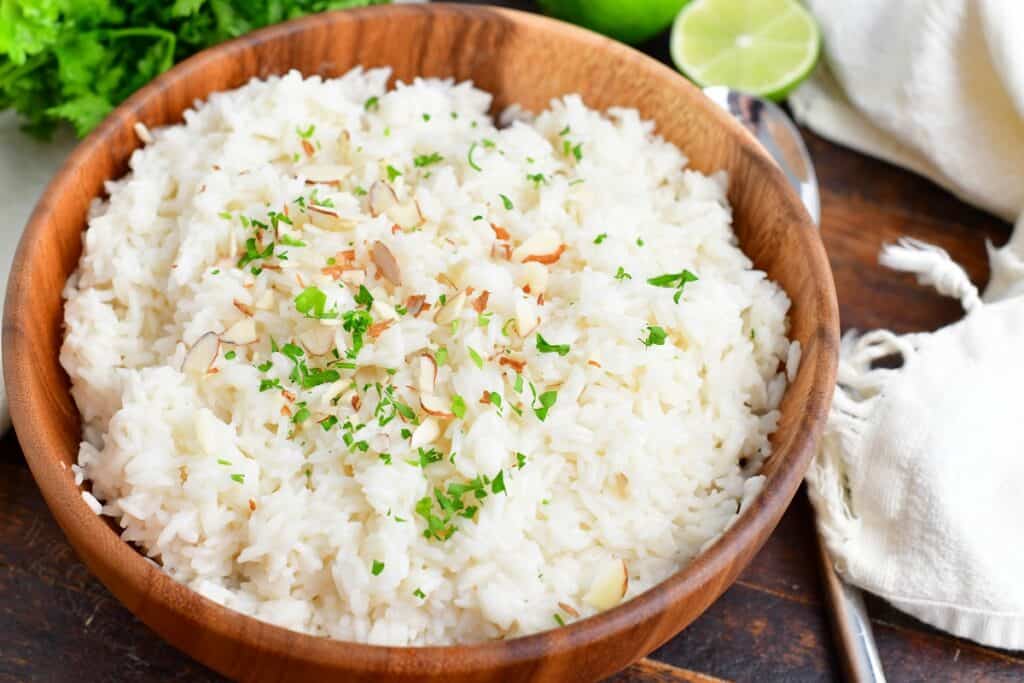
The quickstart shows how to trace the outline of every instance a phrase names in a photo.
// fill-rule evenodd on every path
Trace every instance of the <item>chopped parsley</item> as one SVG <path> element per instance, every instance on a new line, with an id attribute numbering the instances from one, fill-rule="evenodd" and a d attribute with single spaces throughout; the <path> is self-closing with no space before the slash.
<path id="1" fill-rule="evenodd" d="M 451 405 L 451 409 L 453 414 L 460 419 L 464 418 L 466 411 L 466 403 L 462 396 L 456 394 L 452 396 Z"/>
<path id="2" fill-rule="evenodd" d="M 279 238 L 280 243 L 286 246 L 297 247 L 305 247 L 306 243 L 296 239 L 286 234 L 281 234 Z"/>
<path id="3" fill-rule="evenodd" d="M 603 243 L 607 239 L 608 235 L 607 233 L 601 233 L 594 239 L 593 243 L 599 245 Z"/>
<path id="4" fill-rule="evenodd" d="M 658 287 L 676 289 L 673 299 L 675 303 L 678 303 L 685 286 L 689 282 L 697 281 L 698 277 L 689 270 L 685 269 L 678 273 L 670 273 L 650 278 L 646 281 L 650 284 Z"/>
<path id="5" fill-rule="evenodd" d="M 271 368 L 273 364 L 271 360 L 268 360 L 256 366 L 258 370 L 265 373 Z M 275 351 L 278 349 L 274 349 Z"/>
<path id="6" fill-rule="evenodd" d="M 225 356 L 224 356 L 226 360 L 232 360 L 236 358 L 236 353 L 234 350 L 230 350 L 225 353 Z"/>
<path id="7" fill-rule="evenodd" d="M 222 458 L 218 458 L 217 463 L 221 465 L 229 466 L 233 463 L 230 463 L 232 462 Z"/>
<path id="8" fill-rule="evenodd" d="M 337 310 L 326 311 L 327 298 L 325 293 L 316 286 L 309 286 L 295 298 L 295 306 L 298 311 L 307 317 L 321 319 L 336 319 L 338 316 Z"/>
<path id="9" fill-rule="evenodd" d="M 434 358 L 436 363 L 439 367 L 444 365 L 447 361 L 448 356 L 448 352 L 445 346 L 437 349 L 434 353 Z"/>
<path id="10" fill-rule="evenodd" d="M 539 352 L 544 353 L 556 353 L 560 356 L 566 356 L 570 350 L 570 344 L 552 344 L 546 341 L 539 332 L 536 336 L 536 347 Z"/>
<path id="11" fill-rule="evenodd" d="M 551 407 L 554 406 L 557 400 L 557 391 L 551 390 L 537 395 L 535 389 L 531 383 L 530 388 L 534 395 L 531 407 L 538 419 L 544 422 Z"/>
<path id="12" fill-rule="evenodd" d="M 504 481 L 504 471 L 502 470 L 496 476 L 491 483 L 491 490 L 493 494 L 504 493 L 507 497 L 507 492 Z"/>
<path id="13" fill-rule="evenodd" d="M 352 348 L 349 353 L 354 357 L 362 349 L 364 342 L 364 335 L 372 324 L 372 318 L 368 312 L 360 310 L 347 311 L 343 315 L 343 329 L 351 333 L 352 339 Z"/>
<path id="14" fill-rule="evenodd" d="M 500 415 L 502 407 L 502 399 L 500 394 L 496 392 L 490 392 L 488 396 L 488 401 L 498 409 Z"/>
<path id="15" fill-rule="evenodd" d="M 245 475 L 241 473 L 230 474 L 230 478 L 237 483 L 244 484 L 245 479 Z"/>
<path id="16" fill-rule="evenodd" d="M 276 379 L 265 379 L 261 380 L 259 387 L 259 392 L 264 392 L 269 390 L 281 388 L 280 380 L 275 378 Z"/>
<path id="17" fill-rule="evenodd" d="M 425 594 L 420 588 L 416 588 L 413 592 L 414 597 L 416 597 L 422 600 L 426 598 Z"/>
<path id="18" fill-rule="evenodd" d="M 556 613 L 553 616 L 553 617 L 556 623 L 561 627 L 567 626 L 564 620 L 560 614 Z"/>
<path id="19" fill-rule="evenodd" d="M 293 416 L 291 421 L 295 424 L 301 424 L 310 417 L 310 412 L 305 402 L 298 403 L 299 409 Z"/>
<path id="20" fill-rule="evenodd" d="M 467 350 L 473 363 L 479 368 L 477 369 L 482 369 L 484 364 L 484 360 L 476 350 L 471 347 L 467 346 Z"/>
<path id="21" fill-rule="evenodd" d="M 500 199 L 501 198 L 503 205 L 506 210 L 513 210 L 514 206 L 513 202 L 507 196 L 503 194 L 499 194 Z"/>
<path id="22" fill-rule="evenodd" d="M 370 96 L 364 103 L 364 110 L 369 112 L 379 110 L 379 96 Z"/>
<path id="23" fill-rule="evenodd" d="M 368 194 L 367 190 L 361 186 L 356 186 L 353 190 L 353 194 L 356 196 L 364 196 Z"/>
<path id="24" fill-rule="evenodd" d="M 386 168 L 387 175 L 390 182 L 394 182 L 397 177 L 404 175 L 400 171 L 393 166 L 389 164 Z"/>
<path id="25" fill-rule="evenodd" d="M 296 128 L 296 131 L 300 138 L 304 139 L 308 139 L 312 137 L 315 131 L 315 124 L 310 124 L 306 129 Z"/>
<path id="26" fill-rule="evenodd" d="M 380 453 L 378 457 L 385 465 L 392 465 L 392 457 L 390 453 Z"/>
<path id="27" fill-rule="evenodd" d="M 361 284 L 358 292 L 354 298 L 356 305 L 364 306 L 368 311 L 372 306 L 374 298 L 367 288 Z"/>
<path id="28" fill-rule="evenodd" d="M 473 153 L 478 143 L 474 142 L 471 145 L 467 154 L 467 160 L 470 167 L 479 172 L 482 171 L 482 168 L 478 166 L 475 162 L 473 158 Z"/>
<path id="29" fill-rule="evenodd" d="M 631 280 L 632 276 L 627 272 L 626 272 L 622 266 L 619 266 L 613 279 L 620 280 Z"/>
<path id="30" fill-rule="evenodd" d="M 570 125 L 567 124 L 558 134 L 560 136 L 564 136 L 569 134 L 571 130 Z"/>
<path id="31" fill-rule="evenodd" d="M 275 244 L 270 242 L 261 252 L 257 246 L 257 242 L 255 238 L 248 238 L 245 243 L 246 251 L 240 258 L 237 263 L 237 267 L 241 268 L 253 261 L 260 259 L 265 259 L 272 256 Z"/>
<path id="32" fill-rule="evenodd" d="M 646 331 L 646 338 L 641 338 L 641 342 L 648 347 L 656 345 L 664 345 L 667 337 L 666 331 L 661 326 L 652 326 L 648 325 Z"/>
<path id="33" fill-rule="evenodd" d="M 638 247 L 643 247 L 645 244 L 644 240 L 639 237 L 636 239 L 636 243 Z"/>
<path id="34" fill-rule="evenodd" d="M 516 378 L 514 382 L 514 391 L 517 393 L 521 393 L 523 389 L 523 379 L 522 375 L 517 373 Z"/>
<path id="35" fill-rule="evenodd" d="M 423 122 L 428 122 L 432 119 L 431 118 L 430 114 L 426 113 L 422 114 L 422 116 Z"/>
<path id="36" fill-rule="evenodd" d="M 526 455 L 520 452 L 515 453 L 516 460 L 516 464 L 518 469 L 522 469 L 526 463 Z"/>
<path id="37" fill-rule="evenodd" d="M 382 561 L 374 560 L 372 564 L 371 570 L 372 576 L 377 576 L 381 574 L 386 566 Z"/>
<path id="38" fill-rule="evenodd" d="M 319 423 L 325 432 L 328 431 L 336 425 L 339 421 L 337 417 L 333 415 L 330 415 L 323 419 Z"/>
<path id="39" fill-rule="evenodd" d="M 443 161 L 443 157 L 437 152 L 427 155 L 419 155 L 414 158 L 414 167 L 421 168 Z"/>
<path id="40" fill-rule="evenodd" d="M 547 177 L 542 173 L 537 173 L 533 174 L 527 174 L 526 179 L 534 183 L 535 188 L 539 189 L 540 185 L 548 182 Z"/>

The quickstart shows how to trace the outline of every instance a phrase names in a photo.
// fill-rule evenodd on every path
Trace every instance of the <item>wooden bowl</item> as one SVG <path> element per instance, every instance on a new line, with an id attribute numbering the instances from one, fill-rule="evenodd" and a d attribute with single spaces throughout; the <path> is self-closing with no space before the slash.
<path id="1" fill-rule="evenodd" d="M 229 677 L 264 681 L 295 680 L 404 681 L 442 674 L 446 681 L 591 680 L 607 676 L 659 646 L 698 616 L 732 583 L 772 531 L 799 486 L 823 426 L 832 393 L 837 358 L 838 312 L 831 272 L 816 228 L 770 158 L 742 129 L 678 74 L 629 48 L 589 32 L 545 18 L 497 8 L 432 4 L 388 6 L 315 16 L 272 27 L 196 55 L 143 88 L 120 107 L 74 151 L 44 193 L 21 239 L 10 280 L 4 319 L 3 360 L 12 416 L 22 447 L 46 501 L 76 551 L 100 580 L 140 619 L 181 650 Z M 409 648 L 369 646 L 313 637 L 278 628 L 220 606 L 170 579 L 119 538 L 112 525 L 89 511 L 70 472 L 80 440 L 80 420 L 57 356 L 62 340 L 62 287 L 78 262 L 89 202 L 103 192 L 103 182 L 124 174 L 130 154 L 139 144 L 132 125 L 140 121 L 151 127 L 176 123 L 197 98 L 240 86 L 250 79 L 296 68 L 306 74 L 340 75 L 356 65 L 393 67 L 395 77 L 440 76 L 468 79 L 495 95 L 495 112 L 514 102 L 538 110 L 556 96 L 578 91 L 590 107 L 631 106 L 657 123 L 657 132 L 683 149 L 697 170 L 728 170 L 736 233 L 745 252 L 787 291 L 792 300 L 792 334 L 804 348 L 799 373 L 786 393 L 763 494 L 711 548 L 665 582 L 616 608 L 562 628 L 522 638 L 469 646 Z"/>

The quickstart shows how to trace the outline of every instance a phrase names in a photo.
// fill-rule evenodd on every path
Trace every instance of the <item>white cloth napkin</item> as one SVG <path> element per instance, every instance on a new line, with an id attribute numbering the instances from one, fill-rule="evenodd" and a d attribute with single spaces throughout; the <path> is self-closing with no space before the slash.
<path id="1" fill-rule="evenodd" d="M 935 627 L 993 646 L 1024 650 L 1024 549 L 1018 532 L 1024 515 L 1024 497 L 1018 490 L 1024 480 L 1024 365 L 1019 361 L 1024 336 L 1024 218 L 1006 247 L 989 249 L 992 277 L 983 301 L 965 274 L 943 251 L 910 240 L 884 250 L 884 265 L 916 273 L 920 281 L 961 300 L 967 313 L 963 320 L 936 332 L 898 336 L 883 330 L 844 339 L 837 389 L 824 443 L 807 479 L 822 533 L 843 577 Z M 1024 212 L 1024 2 L 1017 0 L 807 0 L 823 31 L 826 64 L 790 99 L 796 118 L 823 136 L 925 175 L 969 202 L 1010 219 Z M 892 354 L 902 358 L 898 369 L 875 368 L 875 361 Z"/>

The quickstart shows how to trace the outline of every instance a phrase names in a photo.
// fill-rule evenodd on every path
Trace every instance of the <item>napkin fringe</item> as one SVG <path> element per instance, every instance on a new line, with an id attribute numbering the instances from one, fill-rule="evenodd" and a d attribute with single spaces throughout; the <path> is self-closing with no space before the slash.
<path id="1" fill-rule="evenodd" d="M 851 454 L 860 452 L 859 445 L 872 421 L 872 415 L 887 385 L 917 353 L 917 335 L 897 335 L 886 330 L 878 330 L 862 335 L 852 331 L 843 336 L 837 378 L 828 430 L 818 454 L 807 473 L 809 496 L 817 512 L 818 528 L 839 571 L 848 577 L 850 569 L 845 559 L 848 555 L 846 548 L 856 540 L 861 524 L 852 505 L 850 490 L 856 483 L 849 480 L 849 472 L 853 470 Z M 877 362 L 894 357 L 901 361 L 900 368 L 878 367 Z"/>
<path id="2" fill-rule="evenodd" d="M 959 300 L 964 309 L 968 313 L 981 303 L 978 290 L 962 267 L 953 260 L 947 252 L 939 247 L 911 238 L 905 237 L 900 239 L 896 245 L 885 245 L 879 259 L 880 264 L 891 269 L 915 274 L 920 284 L 934 287 L 939 293 Z"/>

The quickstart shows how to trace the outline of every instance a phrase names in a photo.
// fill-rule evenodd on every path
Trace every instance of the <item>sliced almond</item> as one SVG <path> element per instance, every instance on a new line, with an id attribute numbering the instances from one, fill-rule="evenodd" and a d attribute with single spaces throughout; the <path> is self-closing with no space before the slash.
<path id="1" fill-rule="evenodd" d="M 417 201 L 413 200 L 400 204 L 394 205 L 387 210 L 387 215 L 398 225 L 405 229 L 410 229 L 422 225 L 425 221 Z"/>
<path id="2" fill-rule="evenodd" d="M 185 355 L 182 366 L 182 372 L 195 375 L 205 374 L 210 371 L 219 354 L 221 341 L 217 334 L 208 332 L 197 339 Z"/>
<path id="3" fill-rule="evenodd" d="M 387 212 L 390 208 L 398 204 L 398 198 L 392 187 L 385 181 L 378 180 L 373 183 L 368 192 L 368 205 L 371 215 L 375 217 Z"/>
<path id="4" fill-rule="evenodd" d="M 625 595 L 628 589 L 628 572 L 626 562 L 620 559 L 611 559 L 599 569 L 587 593 L 583 598 L 584 602 L 598 610 L 607 610 L 618 604 Z"/>
<path id="5" fill-rule="evenodd" d="M 474 301 L 472 305 L 473 309 L 478 313 L 483 313 L 487 306 L 489 297 L 489 292 L 485 289 Z"/>
<path id="6" fill-rule="evenodd" d="M 396 259 L 388 247 L 380 241 L 375 241 L 371 248 L 371 259 L 383 276 L 396 286 L 400 286 L 402 282 L 400 267 Z"/>
<path id="7" fill-rule="evenodd" d="M 434 317 L 435 322 L 441 325 L 448 324 L 457 319 L 463 310 L 467 297 L 466 291 L 461 291 L 453 297 L 447 300 L 444 306 L 439 309 Z"/>
<path id="8" fill-rule="evenodd" d="M 494 223 L 490 223 L 491 228 L 495 235 L 496 239 L 501 240 L 506 240 L 510 239 L 510 235 L 507 230 L 503 227 L 495 224 Z"/>
<path id="9" fill-rule="evenodd" d="M 398 319 L 398 313 L 390 304 L 380 299 L 374 299 L 371 309 L 377 319 L 389 321 L 393 321 Z"/>
<path id="10" fill-rule="evenodd" d="M 519 360 L 506 356 L 501 356 L 499 359 L 499 365 L 503 366 L 507 366 L 517 373 L 521 373 L 526 364 L 525 360 Z"/>
<path id="11" fill-rule="evenodd" d="M 367 333 L 370 338 L 376 339 L 394 323 L 394 320 L 387 320 L 385 321 L 379 321 L 374 323 L 368 328 Z"/>
<path id="12" fill-rule="evenodd" d="M 309 140 L 303 139 L 301 143 L 303 150 L 308 157 L 314 156 L 315 152 L 315 148 Z"/>
<path id="13" fill-rule="evenodd" d="M 331 327 L 317 326 L 309 329 L 298 336 L 298 340 L 310 355 L 324 355 L 330 352 L 334 348 L 335 340 L 335 330 Z"/>
<path id="14" fill-rule="evenodd" d="M 523 289 L 529 293 L 534 294 L 542 294 L 546 289 L 548 282 L 549 273 L 547 268 L 539 262 L 531 261 L 524 264 L 520 273 Z"/>
<path id="15" fill-rule="evenodd" d="M 421 394 L 420 399 L 420 404 L 423 410 L 430 415 L 445 418 L 451 418 L 455 416 L 450 410 L 450 406 L 446 400 L 433 394 Z"/>
<path id="16" fill-rule="evenodd" d="M 314 184 L 325 184 L 339 187 L 344 179 L 350 174 L 351 170 L 349 167 L 335 164 L 310 164 L 299 169 L 299 174 L 306 178 L 305 183 L 309 185 Z"/>
<path id="17" fill-rule="evenodd" d="M 408 297 L 405 304 L 408 313 L 414 317 L 417 317 L 424 308 L 425 299 L 425 295 L 413 295 Z"/>
<path id="18" fill-rule="evenodd" d="M 350 219 L 341 217 L 335 210 L 314 204 L 309 204 L 307 208 L 310 220 L 314 225 L 324 230 L 335 232 L 347 231 L 352 229 L 356 226 L 356 222 Z"/>
<path id="19" fill-rule="evenodd" d="M 522 261 L 525 263 L 534 262 L 549 265 L 557 262 L 566 249 L 566 244 L 561 244 L 553 252 L 542 254 L 534 254 L 527 257 Z"/>
<path id="20" fill-rule="evenodd" d="M 251 316 L 255 313 L 250 305 L 236 299 L 232 301 L 235 308 L 247 316 Z"/>
<path id="21" fill-rule="evenodd" d="M 436 383 L 437 373 L 437 364 L 435 359 L 428 354 L 419 355 L 417 381 L 417 387 L 421 394 L 433 394 Z"/>
<path id="22" fill-rule="evenodd" d="M 573 607 L 569 604 L 564 602 L 559 602 L 558 605 L 561 610 L 570 616 L 577 619 L 580 615 L 578 611 Z"/>
<path id="23" fill-rule="evenodd" d="M 251 344 L 258 340 L 255 323 L 251 317 L 244 317 L 239 320 L 229 327 L 221 336 L 221 340 L 226 343 L 241 345 Z"/>
<path id="24" fill-rule="evenodd" d="M 532 300 L 524 299 L 517 299 L 515 303 L 516 325 L 517 334 L 522 337 L 526 337 L 534 331 L 540 324 L 540 319 L 535 310 Z"/>
<path id="25" fill-rule="evenodd" d="M 542 229 L 532 234 L 521 244 L 512 251 L 512 259 L 519 262 L 525 262 L 558 253 L 560 254 L 560 247 L 564 250 L 559 234 L 551 229 Z M 548 261 L 538 261 L 543 263 Z"/>
<path id="26" fill-rule="evenodd" d="M 434 442 L 441 435 L 441 427 L 439 421 L 432 417 L 427 417 L 414 431 L 410 440 L 410 448 L 417 448 Z"/>

